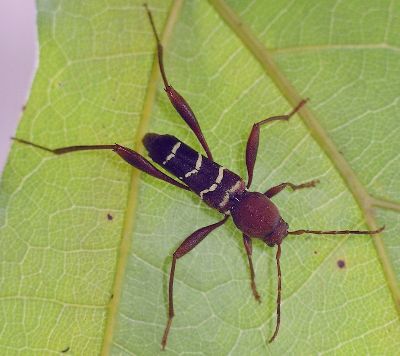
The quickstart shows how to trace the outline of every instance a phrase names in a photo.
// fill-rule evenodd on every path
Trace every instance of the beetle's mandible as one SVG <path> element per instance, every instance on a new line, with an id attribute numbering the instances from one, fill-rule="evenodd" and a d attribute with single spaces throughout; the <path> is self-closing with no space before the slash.
<path id="1" fill-rule="evenodd" d="M 249 191 L 251 184 L 258 150 L 260 129 L 261 126 L 274 121 L 288 121 L 308 100 L 302 100 L 289 114 L 267 118 L 254 124 L 248 138 L 245 157 L 248 176 L 247 185 L 241 177 L 215 162 L 195 115 L 187 102 L 169 83 L 163 66 L 163 49 L 150 10 L 145 6 L 156 41 L 159 66 L 166 93 L 173 106 L 194 133 L 205 151 L 206 157 L 173 136 L 149 133 L 144 136 L 143 143 L 153 161 L 177 178 L 179 182 L 162 172 L 140 154 L 126 147 L 117 144 L 109 145 L 95 145 L 71 146 L 52 149 L 18 138 L 12 138 L 21 143 L 45 150 L 57 155 L 86 150 L 112 150 L 132 166 L 154 177 L 183 189 L 194 192 L 208 205 L 223 214 L 223 218 L 218 222 L 198 229 L 185 239 L 173 254 L 169 281 L 168 300 L 169 298 L 168 317 L 161 344 L 163 350 L 166 346 L 174 314 L 173 291 L 176 262 L 194 248 L 211 232 L 222 225 L 232 216 L 233 222 L 242 233 L 243 241 L 249 264 L 251 289 L 255 299 L 260 303 L 260 297 L 255 285 L 255 274 L 252 261 L 252 238 L 260 239 L 271 247 L 277 246 L 276 259 L 278 283 L 277 290 L 276 325 L 275 330 L 269 340 L 271 343 L 276 337 L 280 327 L 281 277 L 280 259 L 282 241 L 287 235 L 314 234 L 376 234 L 382 231 L 383 227 L 374 231 L 345 230 L 331 231 L 305 230 L 288 231 L 289 226 L 281 217 L 278 209 L 271 199 L 288 186 L 294 190 L 313 187 L 319 182 L 315 180 L 300 184 L 285 182 L 273 187 L 262 193 Z"/>

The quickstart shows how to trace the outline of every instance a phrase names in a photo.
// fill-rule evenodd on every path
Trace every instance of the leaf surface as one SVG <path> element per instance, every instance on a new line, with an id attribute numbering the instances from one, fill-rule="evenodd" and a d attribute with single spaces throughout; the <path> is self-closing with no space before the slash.
<path id="1" fill-rule="evenodd" d="M 150 2 L 156 24 L 165 41 L 165 66 L 170 81 L 190 103 L 200 122 L 216 161 L 245 177 L 244 148 L 253 123 L 266 117 L 288 112 L 299 97 L 312 98 L 302 116 L 263 128 L 253 186 L 259 192 L 285 181 L 300 183 L 316 178 L 322 182 L 314 189 L 293 192 L 285 191 L 274 199 L 290 228 L 336 229 L 387 226 L 381 237 L 289 236 L 282 246 L 283 293 L 281 330 L 274 344 L 266 344 L 275 327 L 276 272 L 275 250 L 255 241 L 253 256 L 262 303 L 258 306 L 250 293 L 248 268 L 240 234 L 231 221 L 212 234 L 191 253 L 178 261 L 175 285 L 175 315 L 166 354 L 251 355 L 292 353 L 297 354 L 394 354 L 399 349 L 400 327 L 398 318 L 400 259 L 398 238 L 400 225 L 399 143 L 399 7 L 396 1 L 379 3 L 283 1 L 273 3 L 232 1 Z M 66 349 L 75 354 L 157 354 L 166 319 L 169 257 L 188 234 L 221 218 L 194 195 L 135 172 L 111 152 L 82 152 L 59 157 L 15 143 L 1 181 L 0 202 L 2 332 L 0 346 L 1 354 L 52 354 Z M 110 144 L 116 142 L 141 150 L 140 139 L 146 131 L 173 134 L 200 151 L 200 146 L 171 106 L 163 90 L 154 58 L 155 44 L 141 1 L 39 1 L 38 6 L 40 62 L 17 136 L 51 147 L 79 144 Z"/>

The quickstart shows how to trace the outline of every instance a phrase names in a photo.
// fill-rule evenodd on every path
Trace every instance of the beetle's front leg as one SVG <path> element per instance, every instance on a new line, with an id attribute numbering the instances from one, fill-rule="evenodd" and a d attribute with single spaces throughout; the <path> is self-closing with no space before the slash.
<path id="1" fill-rule="evenodd" d="M 282 183 L 267 190 L 264 194 L 265 195 L 269 198 L 271 198 L 276 195 L 280 192 L 287 187 L 289 187 L 294 190 L 298 190 L 299 189 L 315 187 L 319 182 L 319 180 L 317 179 L 308 182 L 296 185 L 297 184 L 290 183 L 288 182 Z"/>
<path id="2" fill-rule="evenodd" d="M 251 288 L 256 301 L 261 302 L 260 296 L 256 288 L 255 278 L 255 274 L 252 259 L 252 242 L 250 237 L 244 234 L 243 235 L 243 241 L 248 259 L 250 271 L 251 284 Z"/>

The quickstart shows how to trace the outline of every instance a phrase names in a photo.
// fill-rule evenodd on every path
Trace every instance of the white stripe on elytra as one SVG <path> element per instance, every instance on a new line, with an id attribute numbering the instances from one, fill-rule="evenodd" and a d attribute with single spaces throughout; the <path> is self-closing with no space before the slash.
<path id="1" fill-rule="evenodd" d="M 224 208 L 229 201 L 230 196 L 233 192 L 234 193 L 239 190 L 242 185 L 242 181 L 240 180 L 238 180 L 231 188 L 226 191 L 224 196 L 220 204 L 219 205 L 220 208 Z"/>
<path id="2" fill-rule="evenodd" d="M 181 144 L 181 142 L 177 142 L 173 147 L 170 154 L 169 154 L 163 162 L 162 164 L 164 165 L 170 160 L 174 157 L 175 157 L 175 155 Z"/>
<path id="3" fill-rule="evenodd" d="M 219 182 L 220 184 L 223 178 L 223 172 L 225 168 L 224 167 L 220 167 L 219 170 L 218 175 L 215 181 L 215 183 L 219 184 Z"/>
<path id="4" fill-rule="evenodd" d="M 199 194 L 201 198 L 202 199 L 203 199 L 203 195 L 209 192 L 215 191 L 217 189 L 219 182 L 220 184 L 223 178 L 223 172 L 225 168 L 224 167 L 220 167 L 219 170 L 218 175 L 215 181 L 209 188 L 202 191 Z"/>
<path id="5" fill-rule="evenodd" d="M 194 169 L 190 171 L 185 174 L 185 177 L 188 177 L 192 175 L 193 174 L 197 174 L 199 171 L 201 167 L 202 163 L 202 156 L 199 152 L 198 157 L 198 158 L 196 162 L 195 167 Z"/>

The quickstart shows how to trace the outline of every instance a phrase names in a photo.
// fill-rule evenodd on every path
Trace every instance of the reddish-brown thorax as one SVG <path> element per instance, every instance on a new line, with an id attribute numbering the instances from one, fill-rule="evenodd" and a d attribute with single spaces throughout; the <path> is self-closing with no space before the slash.
<path id="1" fill-rule="evenodd" d="M 288 225 L 281 217 L 278 209 L 274 203 L 267 197 L 263 194 L 258 192 L 245 192 L 237 198 L 237 201 L 231 210 L 232 217 L 235 224 L 244 234 L 254 238 L 260 238 L 270 246 L 273 246 L 281 243 L 284 238 L 288 235 Z"/>

